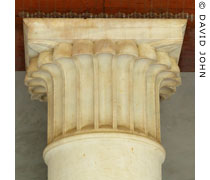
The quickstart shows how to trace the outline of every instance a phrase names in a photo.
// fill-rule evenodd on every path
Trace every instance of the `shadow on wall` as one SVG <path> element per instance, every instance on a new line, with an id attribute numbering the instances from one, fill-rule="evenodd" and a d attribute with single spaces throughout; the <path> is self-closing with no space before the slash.
<path id="1" fill-rule="evenodd" d="M 163 165 L 163 170 L 162 168 L 163 176 L 163 180 L 195 180 L 195 158 L 194 160 L 195 152 L 195 82 L 194 73 L 187 73 L 181 73 L 182 79 L 182 85 L 177 88 L 177 92 L 167 100 L 161 102 L 160 108 L 161 116 L 161 127 L 162 143 L 166 151 L 166 159 Z"/>
<path id="2" fill-rule="evenodd" d="M 15 152 L 16 150 L 15 163 L 16 168 L 15 179 L 18 180 L 47 180 L 47 168 L 42 157 L 42 153 L 47 143 L 47 103 L 43 103 L 38 101 L 31 101 L 30 96 L 26 87 L 24 83 L 25 72 L 16 72 L 16 81 L 15 104 L 16 108 L 15 117 L 15 131 L 16 129 L 15 136 Z"/>

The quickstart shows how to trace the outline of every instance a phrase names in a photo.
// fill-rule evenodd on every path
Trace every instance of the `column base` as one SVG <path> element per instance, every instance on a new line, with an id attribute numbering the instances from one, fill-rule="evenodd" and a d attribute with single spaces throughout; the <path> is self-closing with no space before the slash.
<path id="1" fill-rule="evenodd" d="M 160 144 L 144 137 L 134 135 L 119 133 L 92 133 L 88 134 L 76 135 L 59 140 L 47 146 L 44 152 L 44 159 L 48 167 L 48 179 L 51 180 L 132 180 L 161 180 L 161 167 L 165 157 L 165 150 Z"/>

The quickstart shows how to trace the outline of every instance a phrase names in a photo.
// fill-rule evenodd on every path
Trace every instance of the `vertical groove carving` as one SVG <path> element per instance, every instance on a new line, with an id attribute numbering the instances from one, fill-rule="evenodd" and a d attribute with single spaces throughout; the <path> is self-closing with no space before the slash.
<path id="1" fill-rule="evenodd" d="M 102 126 L 111 126 L 112 124 L 112 54 L 98 54 L 97 56 L 99 67 L 99 109 L 99 125 Z"/>
<path id="2" fill-rule="evenodd" d="M 53 87 L 54 93 L 53 91 L 54 99 L 54 120 L 54 137 L 57 137 L 61 135 L 63 131 L 64 114 L 63 113 L 63 82 L 62 75 L 60 71 L 60 70 L 57 65 L 53 64 L 45 64 L 41 66 L 41 69 L 46 71 L 51 74 L 53 81 Z"/>
<path id="3" fill-rule="evenodd" d="M 54 133 L 54 115 L 53 111 L 54 107 L 53 108 L 54 103 L 53 88 L 53 82 L 52 78 L 50 74 L 44 71 L 40 71 L 38 72 L 34 72 L 32 73 L 32 77 L 36 78 L 40 78 L 44 80 L 46 82 L 47 88 L 48 105 L 48 124 L 47 128 L 48 134 L 47 132 L 48 136 L 48 143 L 52 142 L 53 141 Z"/>
<path id="4" fill-rule="evenodd" d="M 76 96 L 77 101 L 76 99 L 77 104 L 76 102 L 76 106 L 77 112 L 76 110 L 77 115 L 76 126 L 76 128 L 79 132 L 81 129 L 81 121 L 80 106 L 80 88 L 81 90 L 80 83 L 80 68 L 79 63 L 76 57 L 74 57 L 75 64 L 76 68 L 76 87 L 77 91 Z"/>
<path id="5" fill-rule="evenodd" d="M 65 86 L 66 88 L 65 79 L 64 70 L 60 63 L 57 62 L 53 59 L 55 63 L 54 63 L 59 70 L 59 74 L 57 74 L 59 78 L 58 82 L 59 81 L 62 81 L 59 83 L 60 89 L 59 87 L 61 96 L 60 98 L 63 100 L 61 100 L 62 104 L 62 118 L 61 116 L 62 120 L 61 118 L 62 126 L 61 135 L 64 135 L 65 134 L 66 124 L 66 114 L 65 99 Z M 60 74 L 60 78 L 59 76 Z"/>
<path id="6" fill-rule="evenodd" d="M 136 130 L 137 130 L 143 133 L 147 133 L 146 114 L 146 74 L 150 65 L 150 64 L 154 62 L 153 60 L 144 59 L 140 59 L 136 61 L 134 69 L 134 85 L 135 83 L 134 90 L 134 121 Z"/>
<path id="7" fill-rule="evenodd" d="M 99 128 L 99 71 L 98 73 L 99 69 L 98 60 L 97 56 L 95 56 L 93 57 L 93 61 L 94 69 L 93 67 L 94 73 L 94 128 L 97 129 Z"/>
<path id="8" fill-rule="evenodd" d="M 129 121 L 130 117 L 129 109 L 130 111 L 129 102 L 129 78 L 130 62 L 131 62 L 133 57 L 129 55 L 119 55 L 117 61 L 118 74 L 117 75 L 117 94 L 118 92 L 117 99 L 117 106 L 118 126 L 124 127 L 129 129 L 130 124 Z"/>
<path id="9" fill-rule="evenodd" d="M 117 64 L 117 60 L 116 56 L 113 57 L 112 68 L 112 86 L 113 92 L 112 90 L 113 98 L 112 96 L 113 100 L 112 98 L 113 108 L 113 120 L 112 118 L 113 124 L 113 129 L 117 129 L 118 124 L 117 121 L 118 123 L 117 114 L 117 77 L 118 71 Z"/>
<path id="10" fill-rule="evenodd" d="M 148 70 L 147 75 L 147 85 L 146 83 L 147 89 L 146 101 L 147 105 L 146 110 L 146 114 L 147 120 L 146 118 L 148 130 L 148 135 L 152 136 L 152 137 L 156 138 L 156 122 L 157 124 L 156 119 L 157 115 L 156 108 L 156 102 L 155 104 L 156 98 L 156 93 L 155 91 L 156 87 L 157 75 L 162 71 L 167 69 L 167 66 L 163 65 L 156 64 L 152 64 Z"/>
<path id="11" fill-rule="evenodd" d="M 99 90 L 98 97 L 99 98 L 98 105 L 99 106 L 98 110 L 99 116 L 98 114 L 99 122 L 99 127 L 108 127 L 110 128 L 112 126 L 116 127 L 116 125 L 113 120 L 113 107 L 114 103 L 113 94 L 113 74 L 116 70 L 113 70 L 113 58 L 116 53 L 116 49 L 115 44 L 113 41 L 109 40 L 97 40 L 96 42 L 95 40 L 95 44 L 94 48 L 97 59 L 98 65 L 98 92 Z"/>
<path id="12" fill-rule="evenodd" d="M 129 76 L 129 107 L 130 105 L 129 110 L 129 114 L 130 118 L 129 116 L 130 122 L 130 130 L 133 131 L 134 131 L 134 65 L 136 60 L 136 56 L 135 58 L 134 56 L 130 63 Z"/>
<path id="13" fill-rule="evenodd" d="M 64 100 L 64 130 L 63 128 L 64 133 L 74 130 L 76 128 L 77 112 L 77 105 L 76 107 L 77 101 L 77 90 L 76 73 L 76 69 L 75 64 L 73 59 L 69 58 L 64 58 L 57 60 L 57 62 L 62 68 L 64 75 L 64 80 L 63 78 L 64 84 L 63 88 L 64 92 Z"/>
<path id="14" fill-rule="evenodd" d="M 94 108 L 93 101 L 94 103 L 93 92 L 94 85 L 93 84 L 94 80 L 93 75 L 93 60 L 92 56 L 88 55 L 77 55 L 76 58 L 78 62 L 79 66 L 80 78 L 80 112 L 81 128 L 87 127 L 89 126 L 93 126 L 94 122 L 93 123 L 94 112 Z"/>
<path id="15" fill-rule="evenodd" d="M 79 101 L 78 116 L 79 121 L 77 124 L 77 129 L 79 130 L 83 128 L 90 128 L 94 127 L 94 80 L 93 59 L 93 42 L 89 40 L 76 40 L 73 44 L 72 50 L 72 54 L 75 60 L 77 69 L 78 71 L 77 75 L 78 77 L 77 81 L 79 81 L 78 87 L 78 91 L 79 95 L 77 96 Z"/>
<path id="16" fill-rule="evenodd" d="M 131 75 L 130 71 L 131 69 L 131 65 L 136 57 L 138 57 L 138 49 L 134 40 L 122 40 L 117 42 L 118 48 L 117 69 L 118 67 L 117 80 L 117 94 L 118 92 L 117 101 L 118 105 L 117 109 L 118 119 L 118 124 L 120 128 L 127 129 L 135 129 L 131 126 L 133 126 L 132 107 L 133 101 L 131 104 L 131 95 L 133 92 L 133 90 L 131 94 L 132 87 L 131 80 Z"/>
<path id="17" fill-rule="evenodd" d="M 134 40 L 122 40 L 118 41 L 104 40 L 96 40 L 95 42 L 88 40 L 75 40 L 73 44 L 67 43 L 60 43 L 52 50 L 41 52 L 38 57 L 32 58 L 25 79 L 25 84 L 27 85 L 32 98 L 42 101 L 48 101 L 48 143 L 68 135 L 72 135 L 76 133 L 100 131 L 105 129 L 113 131 L 121 131 L 129 133 L 138 133 L 143 134 L 160 142 L 160 97 L 164 99 L 168 97 L 175 92 L 175 87 L 181 83 L 178 66 L 175 59 L 170 57 L 167 52 L 157 51 L 150 44 L 142 44 L 138 45 Z"/>
<path id="18" fill-rule="evenodd" d="M 76 118 L 76 109 L 74 105 L 76 104 L 76 85 L 75 78 L 76 76 L 74 72 L 75 71 L 75 67 L 72 58 L 71 60 L 72 45 L 68 43 L 60 43 L 54 48 L 53 55 L 53 59 L 56 65 L 60 68 L 62 75 L 63 89 L 62 87 L 63 95 L 63 115 L 64 113 L 63 122 L 63 134 L 67 134 L 66 133 L 69 129 L 70 131 L 75 128 Z"/>

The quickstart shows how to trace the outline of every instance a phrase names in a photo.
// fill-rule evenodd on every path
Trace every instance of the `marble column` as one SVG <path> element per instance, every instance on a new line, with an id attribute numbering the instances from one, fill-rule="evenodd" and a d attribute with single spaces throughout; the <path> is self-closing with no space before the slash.
<path id="1" fill-rule="evenodd" d="M 48 102 L 48 144 L 44 151 L 44 159 L 48 167 L 48 180 L 83 180 L 87 179 L 94 180 L 140 180 L 161 180 L 161 167 L 165 157 L 165 149 L 161 146 L 160 125 L 160 100 L 170 97 L 181 83 L 178 64 L 186 24 L 186 20 L 144 19 L 24 19 L 25 54 L 27 71 L 25 81 L 32 99 Z"/>

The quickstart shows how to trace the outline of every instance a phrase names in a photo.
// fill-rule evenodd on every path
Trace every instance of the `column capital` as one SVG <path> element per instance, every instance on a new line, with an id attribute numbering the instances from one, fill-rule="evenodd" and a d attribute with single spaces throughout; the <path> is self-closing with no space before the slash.
<path id="1" fill-rule="evenodd" d="M 113 164 L 122 158 L 120 150 L 109 151 L 110 144 L 114 143 L 118 139 L 119 148 L 124 148 L 123 154 L 127 152 L 129 148 L 126 143 L 124 144 L 121 137 L 125 139 L 130 139 L 131 153 L 134 147 L 139 150 L 138 161 L 142 161 L 150 163 L 154 156 L 147 155 L 146 161 L 143 157 L 148 152 L 155 154 L 154 149 L 161 148 L 156 144 L 160 144 L 160 99 L 165 99 L 172 95 L 176 91 L 176 87 L 181 84 L 180 71 L 178 65 L 179 58 L 186 24 L 186 20 L 146 19 L 24 19 L 25 54 L 26 60 L 26 70 L 25 83 L 33 100 L 48 101 L 48 142 L 47 159 L 53 159 L 51 164 L 56 164 L 57 158 L 65 160 L 66 158 L 71 162 L 74 155 L 69 156 L 67 149 L 74 147 L 76 150 L 78 146 L 86 148 L 90 146 L 94 149 L 106 147 L 105 155 L 109 160 L 109 153 L 117 153 L 116 160 L 112 160 L 108 163 Z M 144 170 L 141 170 L 142 176 L 147 177 L 144 179 L 152 180 L 155 176 L 159 179 L 160 174 L 159 170 L 164 158 L 164 153 L 161 149 L 154 158 L 157 163 L 149 168 L 157 168 L 154 172 L 154 176 L 146 175 Z M 71 146 L 66 142 L 71 142 L 73 137 L 80 139 L 86 135 L 92 133 L 93 141 L 88 138 L 84 138 L 84 143 L 80 144 L 82 140 Z M 98 164 L 101 161 L 99 157 L 100 151 L 95 151 L 95 154 L 87 150 L 86 152 L 91 154 L 91 158 L 96 158 Z M 51 151 L 56 154 L 55 159 L 49 152 L 61 142 L 59 151 Z M 79 156 L 83 152 L 83 148 L 73 151 Z M 135 157 L 131 156 L 123 158 L 126 162 L 130 162 L 129 157 L 134 161 Z M 146 145 L 144 138 L 149 139 L 150 145 Z M 51 173 L 51 180 L 57 179 Z M 134 139 L 139 139 L 139 143 L 135 143 Z M 144 169 L 148 165 L 143 165 L 140 169 Z M 59 171 L 57 176 L 61 176 L 61 171 Z M 71 175 L 67 173 L 67 180 Z M 91 176 L 99 178 L 97 175 Z M 136 175 L 135 179 L 140 179 Z M 103 139 L 103 142 L 97 139 Z M 65 157 L 62 152 L 66 153 Z M 138 137 L 133 139 L 133 136 Z M 105 134 L 112 134 L 111 136 Z"/>
<path id="2" fill-rule="evenodd" d="M 179 74 L 178 59 L 182 43 L 185 24 L 186 20 L 131 19 L 24 19 L 24 27 L 27 71 L 24 83 L 28 86 L 32 99 L 37 99 L 41 101 L 48 101 L 48 143 L 65 136 L 80 133 L 109 130 L 118 132 L 136 133 L 160 141 L 160 126 L 159 97 L 165 99 L 175 92 L 177 86 L 181 84 L 181 79 Z"/>

